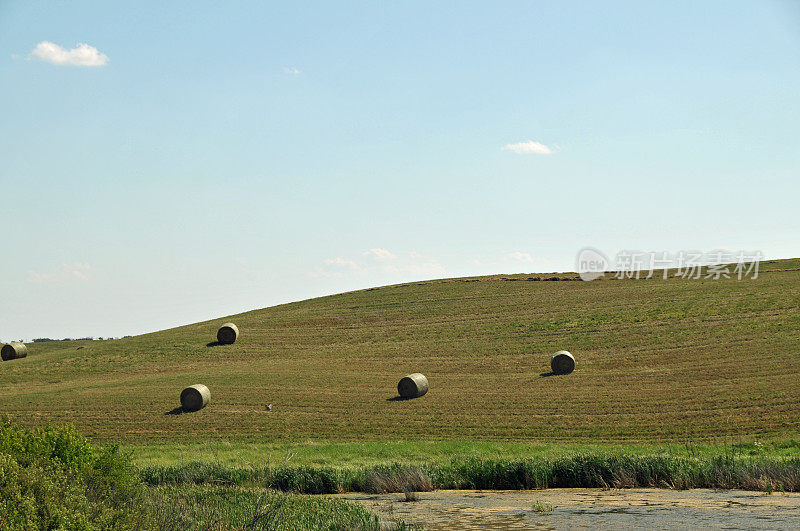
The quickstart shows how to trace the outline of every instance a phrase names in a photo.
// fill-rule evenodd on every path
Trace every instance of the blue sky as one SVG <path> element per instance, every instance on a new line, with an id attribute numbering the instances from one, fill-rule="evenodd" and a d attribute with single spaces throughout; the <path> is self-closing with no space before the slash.
<path id="1" fill-rule="evenodd" d="M 798 211 L 800 152 L 800 4 L 793 2 L 483 2 L 306 3 L 220 2 L 164 3 L 35 2 L 0 1 L 0 194 L 3 198 L 0 338 L 111 336 L 141 333 L 289 301 L 387 283 L 476 274 L 571 270 L 581 247 L 675 252 L 686 249 L 760 250 L 769 258 L 800 256 Z M 504 146 L 529 145 L 529 152 Z"/>

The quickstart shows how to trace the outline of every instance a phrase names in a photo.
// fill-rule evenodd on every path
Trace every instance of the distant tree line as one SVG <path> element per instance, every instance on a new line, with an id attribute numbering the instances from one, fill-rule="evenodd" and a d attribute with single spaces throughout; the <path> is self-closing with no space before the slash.
<path id="1" fill-rule="evenodd" d="M 133 336 L 127 335 L 121 338 L 119 337 L 105 337 L 107 338 L 99 337 L 95 338 L 91 337 L 73 338 L 54 339 L 50 338 L 37 338 L 32 340 L 33 343 L 39 343 L 61 341 L 97 341 L 112 340 L 125 339 Z M 0 340 L 0 345 L 6 344 L 7 342 L 1 339 Z M 16 340 L 21 343 L 25 343 L 26 341 L 22 339 Z"/>
<path id="2" fill-rule="evenodd" d="M 99 340 L 97 341 L 120 339 L 118 338 L 110 337 L 106 338 L 100 337 L 96 338 L 90 337 L 83 337 L 81 338 L 65 338 L 61 339 L 43 338 L 39 338 L 33 339 L 34 343 L 46 342 L 59 341 L 92 341 Z M 132 337 L 130 336 L 124 336 L 127 337 Z"/>

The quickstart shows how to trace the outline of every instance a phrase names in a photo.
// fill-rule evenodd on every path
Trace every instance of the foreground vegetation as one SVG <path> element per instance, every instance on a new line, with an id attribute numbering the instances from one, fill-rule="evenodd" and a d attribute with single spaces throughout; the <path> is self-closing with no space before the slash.
<path id="1" fill-rule="evenodd" d="M 145 528 L 153 524 L 145 507 L 147 495 L 129 458 L 115 446 L 94 446 L 71 427 L 56 428 L 45 427 L 29 431 L 4 421 L 0 426 L 0 529 L 97 529 L 118 528 L 122 529 Z"/>
<path id="2" fill-rule="evenodd" d="M 0 529 L 58 529 L 81 530 L 120 529 L 250 529 L 281 530 L 286 529 L 377 530 L 381 527 L 377 517 L 361 506 L 341 500 L 286 494 L 269 490 L 228 486 L 206 486 L 184 485 L 150 489 L 143 483 L 129 456 L 114 445 L 94 445 L 70 426 L 26 429 L 7 422 L 0 423 Z"/>
<path id="3" fill-rule="evenodd" d="M 738 488 L 767 491 L 800 491 L 800 457 L 783 457 L 769 453 L 753 455 L 742 448 L 732 448 L 724 454 L 690 450 L 681 455 L 636 455 L 615 452 L 507 460 L 454 457 L 445 462 L 414 466 L 390 464 L 357 467 L 275 466 L 237 468 L 211 463 L 193 463 L 169 466 L 133 467 L 131 456 L 114 445 L 94 445 L 70 426 L 27 429 L 6 421 L 0 424 L 0 529 L 348 529 L 379 530 L 384 523 L 362 506 L 338 499 L 302 495 L 359 491 L 374 493 L 405 492 L 407 501 L 415 499 L 414 493 L 438 488 L 459 489 L 537 489 L 555 487 L 587 487 Z M 401 522 L 395 522 L 397 530 L 407 527 Z"/>
<path id="4" fill-rule="evenodd" d="M 277 531 L 302 530 L 381 531 L 381 521 L 361 505 L 337 499 L 289 494 L 257 488 L 240 487 L 228 485 L 183 485 L 152 489 L 152 512 L 159 529 L 247 529 Z M 403 522 L 396 522 L 394 528 L 405 529 Z"/>
<path id="5" fill-rule="evenodd" d="M 172 485 L 217 485 L 256 486 L 298 493 L 327 494 L 346 492 L 376 493 L 430 491 L 436 489 L 495 489 L 499 490 L 559 488 L 628 488 L 647 487 L 677 489 L 705 488 L 800 492 L 800 457 L 787 458 L 722 455 L 711 457 L 684 457 L 664 455 L 609 455 L 587 454 L 553 459 L 533 459 L 501 460 L 455 457 L 446 462 L 416 466 L 393 464 L 341 468 L 313 466 L 287 467 L 235 468 L 207 463 L 195 463 L 144 468 L 141 475 L 147 484 L 155 486 Z"/>

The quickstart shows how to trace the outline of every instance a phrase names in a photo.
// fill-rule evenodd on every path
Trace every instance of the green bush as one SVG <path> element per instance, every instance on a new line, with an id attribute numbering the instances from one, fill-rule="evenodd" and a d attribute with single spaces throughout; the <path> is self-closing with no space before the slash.
<path id="1" fill-rule="evenodd" d="M 110 529 L 139 529 L 151 527 L 145 491 L 128 455 L 123 453 L 114 445 L 105 446 L 92 444 L 71 426 L 26 429 L 2 420 L 0 424 L 0 529 L 73 529 L 77 530 Z"/>

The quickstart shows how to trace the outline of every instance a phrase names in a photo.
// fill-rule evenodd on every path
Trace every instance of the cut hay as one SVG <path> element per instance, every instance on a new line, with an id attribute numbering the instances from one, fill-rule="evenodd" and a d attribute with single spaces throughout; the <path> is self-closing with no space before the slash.
<path id="1" fill-rule="evenodd" d="M 574 371 L 575 365 L 574 357 L 568 351 L 562 350 L 552 355 L 551 360 L 551 369 L 554 374 L 568 374 Z"/>
<path id="2" fill-rule="evenodd" d="M 226 344 L 232 344 L 238 339 L 239 333 L 238 327 L 232 323 L 224 323 L 219 329 L 217 333 L 217 338 L 219 343 Z"/>
<path id="3" fill-rule="evenodd" d="M 5 361 L 16 359 L 23 358 L 27 356 L 27 348 L 25 344 L 18 342 L 11 342 L 11 343 L 4 345 L 0 351 L 0 356 L 4 362 Z"/>
<path id="4" fill-rule="evenodd" d="M 180 396 L 180 400 L 182 408 L 187 411 L 197 411 L 209 404 L 211 397 L 211 393 L 207 386 L 200 384 L 195 384 L 184 389 Z"/>
<path id="5" fill-rule="evenodd" d="M 429 386 L 427 378 L 422 373 L 413 373 L 402 378 L 399 382 L 397 388 L 400 396 L 407 399 L 420 397 L 424 395 L 428 392 Z"/>

